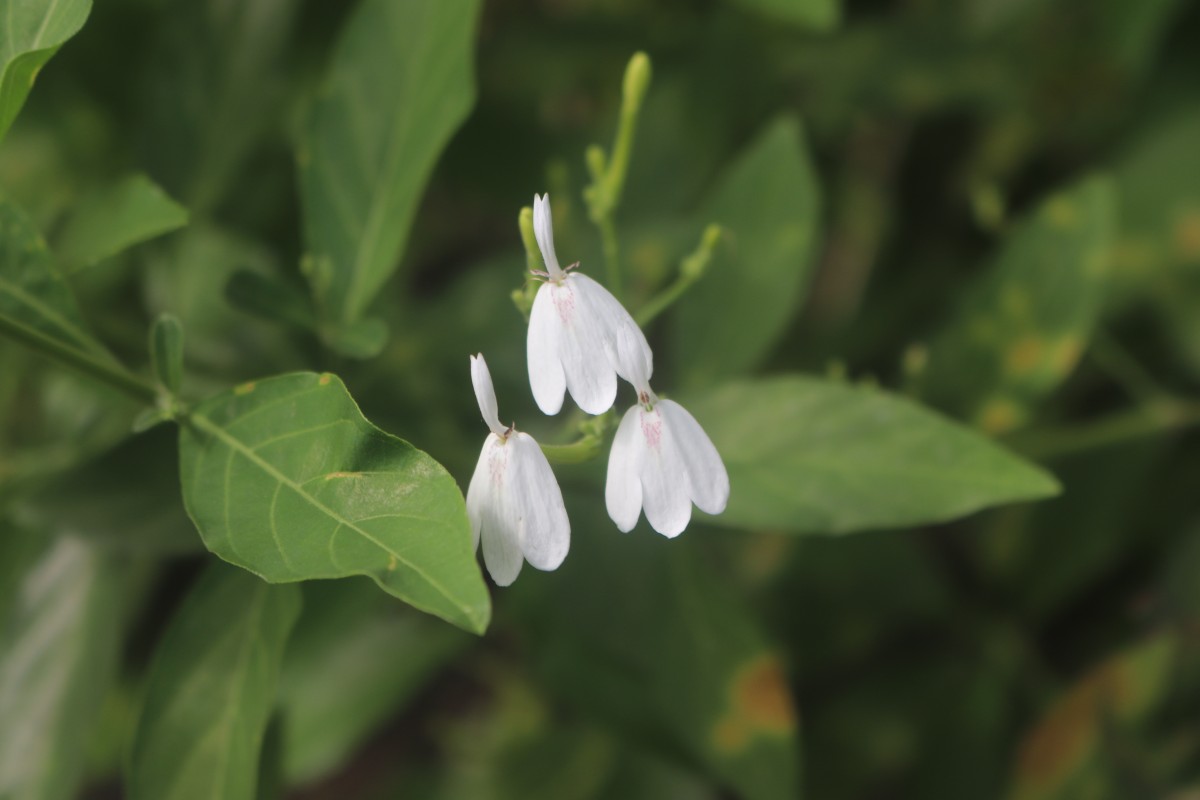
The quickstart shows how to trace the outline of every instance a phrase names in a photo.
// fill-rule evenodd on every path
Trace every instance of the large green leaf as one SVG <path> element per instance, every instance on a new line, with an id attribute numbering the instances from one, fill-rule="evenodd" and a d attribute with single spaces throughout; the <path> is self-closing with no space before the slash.
<path id="1" fill-rule="evenodd" d="M 1090 338 L 1104 298 L 1115 223 L 1115 200 L 1111 182 L 1093 177 L 1051 197 L 1007 235 L 997 259 L 963 301 L 953 321 L 937 335 L 929 347 L 927 367 L 918 381 L 922 396 L 940 408 L 959 414 L 992 433 L 1005 432 L 1023 423 L 1036 403 L 1060 384 L 1073 369 Z"/>
<path id="2" fill-rule="evenodd" d="M 252 800 L 256 795 L 260 749 L 275 700 L 276 685 L 288 636 L 300 610 L 300 590 L 294 586 L 272 586 L 243 571 L 215 562 L 193 587 L 158 646 L 149 675 L 145 701 L 134 737 L 126 791 L 132 800 Z"/>
<path id="3" fill-rule="evenodd" d="M 0 330 L 28 342 L 45 345 L 58 350 L 64 350 L 86 360 L 112 361 L 111 357 L 86 329 L 74 299 L 66 283 L 56 269 L 53 259 L 44 241 L 25 214 L 11 202 L 0 199 Z"/>
<path id="4" fill-rule="evenodd" d="M 697 216 L 698 226 L 715 221 L 728 233 L 703 278 L 678 303 L 674 333 L 675 363 L 689 383 L 703 385 L 716 378 L 746 371 L 762 361 L 793 318 L 806 292 L 820 213 L 819 190 L 799 122 L 790 116 L 774 121 L 726 171 Z"/>
<path id="5" fill-rule="evenodd" d="M 312 582 L 304 586 L 305 610 L 289 644 L 280 689 L 285 742 L 284 771 L 289 783 L 307 783 L 338 767 L 362 741 L 429 681 L 438 668 L 473 640 L 468 635 L 395 603 L 365 582 L 361 581 Z"/>
<path id="6" fill-rule="evenodd" d="M 590 512 L 574 517 L 585 529 L 572 545 L 579 550 L 550 578 L 520 582 L 516 590 L 521 617 L 530 628 L 526 642 L 549 687 L 641 747 L 649 746 L 706 772 L 748 800 L 794 800 L 800 796 L 798 726 L 786 666 L 742 601 L 730 588 L 727 577 L 713 572 L 697 551 L 701 539 L 671 541 L 655 535 L 622 536 L 608 526 L 603 510 L 579 497 L 570 507 Z"/>
<path id="7" fill-rule="evenodd" d="M 731 0 L 737 4 L 773 20 L 793 24 L 806 29 L 825 32 L 834 29 L 840 21 L 841 9 L 841 0 Z"/>
<path id="8" fill-rule="evenodd" d="M 387 592 L 477 634 L 486 628 L 490 614 L 489 597 L 474 556 L 463 497 L 453 478 L 433 459 L 411 445 L 378 429 L 365 419 L 340 380 L 331 374 L 297 373 L 246 384 L 200 403 L 189 416 L 180 435 L 181 475 L 185 504 L 210 551 L 275 583 L 368 574 Z"/>
<path id="9" fill-rule="evenodd" d="M 790 375 L 731 384 L 685 402 L 709 434 L 723 458 L 730 476 L 731 494 L 727 511 L 712 519 L 716 524 L 811 533 L 840 533 L 881 528 L 895 528 L 949 520 L 991 505 L 1046 497 L 1057 493 L 1057 483 L 1049 474 L 1017 458 L 981 436 L 907 400 L 879 390 Z"/>
<path id="10" fill-rule="evenodd" d="M 301 189 L 312 286 L 330 324 L 342 328 L 357 321 L 398 264 L 423 187 L 441 151 L 473 105 L 472 50 L 479 0 L 447 0 L 435 3 L 394 2 L 390 0 L 362 0 L 340 37 L 327 78 L 306 127 L 299 151 Z"/>
<path id="11" fill-rule="evenodd" d="M 0 72 L 0 142 L 19 112 L 41 68 L 64 42 L 81 29 L 91 10 L 92 0 L 0 0 Z"/>
<path id="12" fill-rule="evenodd" d="M 77 795 L 83 772 L 85 750 L 113 676 L 120 647 L 119 579 L 111 564 L 89 544 L 68 536 L 35 547 L 28 532 L 8 528 L 0 538 L 0 559 L 5 562 L 0 582 L 0 720 L 0 797 L 16 800 L 69 800 Z"/>
<path id="13" fill-rule="evenodd" d="M 88 266 L 118 253 L 131 246 L 181 227 L 187 223 L 188 213 L 145 175 L 139 173 L 130 175 L 82 200 L 68 219 L 56 245 L 57 254 L 69 270 Z"/>

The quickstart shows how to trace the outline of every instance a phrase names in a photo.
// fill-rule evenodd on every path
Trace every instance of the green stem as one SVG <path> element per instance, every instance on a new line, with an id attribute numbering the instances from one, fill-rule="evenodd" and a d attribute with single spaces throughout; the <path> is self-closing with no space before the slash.
<path id="1" fill-rule="evenodd" d="M 610 215 L 597 220 L 602 238 L 602 244 L 606 267 L 606 273 L 608 288 L 613 295 L 620 301 L 623 291 L 618 239 L 614 223 Z"/>
<path id="2" fill-rule="evenodd" d="M 681 262 L 680 272 L 673 283 L 647 302 L 638 312 L 636 320 L 641 327 L 647 325 L 682 296 L 688 288 L 702 277 L 708 266 L 715 248 L 722 235 L 722 230 L 719 225 L 709 224 L 703 233 L 698 247 Z"/>
<path id="3" fill-rule="evenodd" d="M 590 434 L 585 434 L 575 442 L 564 445 L 553 445 L 539 444 L 547 459 L 553 463 L 560 464 L 575 464 L 587 462 L 597 457 L 602 451 L 603 441 L 600 437 Z"/>
<path id="4" fill-rule="evenodd" d="M 14 323 L 0 316 L 0 333 L 56 361 L 91 377 L 125 394 L 135 401 L 152 404 L 157 401 L 158 391 L 153 385 L 135 375 L 116 362 L 108 363 L 96 360 L 90 355 L 68 346 L 35 330 Z"/>
<path id="5" fill-rule="evenodd" d="M 1094 421 L 1063 428 L 1022 434 L 1010 440 L 1010 444 L 1021 453 L 1037 460 L 1045 460 L 1117 445 L 1160 434 L 1185 429 L 1200 423 L 1200 405 L 1172 400 L 1157 402 L 1133 409 L 1112 414 Z"/>

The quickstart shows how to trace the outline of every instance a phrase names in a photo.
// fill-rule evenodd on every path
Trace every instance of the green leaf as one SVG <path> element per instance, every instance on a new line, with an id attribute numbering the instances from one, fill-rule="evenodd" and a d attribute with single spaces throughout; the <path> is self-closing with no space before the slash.
<path id="1" fill-rule="evenodd" d="M 166 427 L 128 438 L 118 445 L 77 467 L 60 473 L 16 502 L 17 517 L 24 522 L 77 536 L 104 549 L 127 555 L 167 555 L 202 552 L 202 545 L 178 498 L 179 474 L 174 430 Z"/>
<path id="2" fill-rule="evenodd" d="M 184 226 L 188 220 L 188 212 L 143 174 L 132 174 L 82 200 L 69 217 L 56 244 L 56 250 L 63 264 L 71 271 L 89 266 L 119 253 L 127 248 Z"/>
<path id="3" fill-rule="evenodd" d="M 253 800 L 256 795 L 260 750 L 275 700 L 276 685 L 288 636 L 300 610 L 300 590 L 293 586 L 272 586 L 247 573 L 216 562 L 205 572 L 187 596 L 157 648 L 149 674 L 145 701 L 134 737 L 126 789 L 131 800 Z"/>
<path id="4" fill-rule="evenodd" d="M 819 189 L 799 121 L 790 116 L 775 120 L 726 171 L 697 216 L 697 230 L 709 223 L 719 223 L 726 232 L 705 275 L 679 300 L 673 335 L 676 362 L 689 385 L 701 385 L 754 368 L 765 358 L 794 317 L 806 292 L 820 213 Z"/>
<path id="5" fill-rule="evenodd" d="M 482 633 L 490 616 L 489 597 L 476 562 L 463 497 L 453 478 L 431 457 L 366 421 L 339 378 L 330 374 L 295 373 L 246 384 L 200 403 L 181 428 L 180 453 L 184 501 L 210 551 L 275 583 L 368 574 L 389 594 L 473 632 Z"/>
<path id="6" fill-rule="evenodd" d="M 424 185 L 442 149 L 465 118 L 474 102 L 472 51 L 479 0 L 448 0 L 436 3 L 398 3 L 391 0 L 362 0 L 339 38 L 327 78 L 306 126 L 299 152 L 301 190 L 312 287 L 328 323 L 336 327 L 356 322 L 398 264 Z"/>
<path id="7" fill-rule="evenodd" d="M 840 22 L 841 10 L 840 0 L 731 0 L 736 4 L 755 12 L 769 19 L 795 25 L 802 28 L 820 32 L 826 32 L 835 29 Z"/>
<path id="8" fill-rule="evenodd" d="M 0 726 L 0 796 L 17 800 L 68 800 L 78 795 L 86 747 L 114 675 L 120 648 L 120 576 L 95 548 L 77 538 L 63 537 L 51 541 L 43 548 L 27 549 L 29 534 L 9 527 L 0 541 L 0 560 L 5 562 L 5 574 L 0 577 L 0 717 L 7 722 Z"/>
<path id="9" fill-rule="evenodd" d="M 1 142 L 19 112 L 41 68 L 65 41 L 81 29 L 91 10 L 91 0 L 60 0 L 37 2 L 26 0 L 0 0 L 0 20 L 4 20 L 3 33 L 0 37 L 0 140 Z"/>
<path id="10" fill-rule="evenodd" d="M 29 343 L 40 344 L 69 351 L 84 359 L 111 362 L 112 358 L 87 330 L 68 286 L 56 269 L 53 259 L 44 241 L 25 214 L 15 204 L 0 199 L 0 330 Z"/>
<path id="11" fill-rule="evenodd" d="M 793 800 L 801 796 L 796 710 L 785 665 L 742 600 L 731 590 L 726 576 L 712 573 L 697 552 L 701 539 L 670 541 L 656 535 L 621 536 L 606 525 L 588 526 L 591 521 L 608 523 L 602 508 L 594 505 L 574 520 L 586 529 L 575 537 L 572 556 L 551 578 L 519 582 L 515 589 L 521 615 L 530 629 L 525 640 L 549 687 L 644 750 L 647 745 L 706 772 L 748 800 Z M 590 505 L 580 497 L 571 508 Z"/>
<path id="12" fill-rule="evenodd" d="M 928 350 L 927 366 L 917 382 L 922 396 L 934 405 L 965 417 L 992 434 L 1009 431 L 1023 423 L 1037 403 L 1055 389 L 1072 371 L 1091 336 L 1103 302 L 1115 223 L 1115 198 L 1110 181 L 1092 177 L 1047 199 L 1031 216 L 1017 225 L 1006 237 L 996 261 L 971 289 L 952 321 L 934 339 Z"/>
<path id="13" fill-rule="evenodd" d="M 724 526 L 775 529 L 800 533 L 845 533 L 869 529 L 892 528 L 947 521 L 989 506 L 1052 496 L 1059 490 L 1051 475 L 1011 454 L 981 436 L 907 400 L 882 391 L 792 375 L 730 384 L 684 402 L 709 434 L 727 466 L 732 488 L 727 510 L 710 521 Z"/>
<path id="14" fill-rule="evenodd" d="M 182 382 L 183 366 L 183 327 L 177 318 L 169 314 L 161 314 L 151 329 L 150 342 L 151 363 L 157 380 L 172 395 L 178 394 Z"/>
<path id="15" fill-rule="evenodd" d="M 400 606 L 363 581 L 305 583 L 305 610 L 289 644 L 280 689 L 286 747 L 283 771 L 291 783 L 309 783 L 338 767 L 367 737 L 420 690 L 446 662 L 472 641 L 462 632 Z"/>

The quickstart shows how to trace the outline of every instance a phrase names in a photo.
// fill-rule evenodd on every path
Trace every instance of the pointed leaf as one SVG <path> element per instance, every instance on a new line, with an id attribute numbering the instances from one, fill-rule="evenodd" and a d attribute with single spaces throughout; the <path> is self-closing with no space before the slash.
<path id="1" fill-rule="evenodd" d="M 806 293 L 820 214 L 819 190 L 799 121 L 791 116 L 778 119 L 727 169 L 697 216 L 697 230 L 710 223 L 718 223 L 726 233 L 704 275 L 678 303 L 674 332 L 676 360 L 690 384 L 704 385 L 719 377 L 738 374 L 756 366 L 766 357 L 796 313 Z"/>
<path id="2" fill-rule="evenodd" d="M 797 714 L 785 664 L 726 577 L 710 570 L 696 551 L 700 539 L 667 540 L 656 535 L 621 536 L 612 531 L 601 506 L 576 519 L 604 524 L 575 537 L 579 548 L 557 573 L 538 584 L 523 577 L 516 587 L 523 617 L 532 630 L 526 641 L 549 687 L 617 731 L 641 749 L 649 746 L 704 771 L 749 800 L 793 800 L 801 796 Z M 571 507 L 588 504 L 580 498 Z"/>
<path id="3" fill-rule="evenodd" d="M 1006 236 L 997 260 L 963 301 L 954 320 L 936 336 L 929 349 L 928 366 L 919 380 L 920 394 L 933 405 L 965 417 L 991 433 L 1007 432 L 1023 423 L 1036 403 L 1055 389 L 1071 373 L 1090 338 L 1103 302 L 1115 223 L 1115 198 L 1110 181 L 1093 177 L 1050 198 Z"/>
<path id="4" fill-rule="evenodd" d="M 777 529 L 801 533 L 839 533 L 941 522 L 993 505 L 1050 496 L 1059 491 L 1054 478 L 979 435 L 905 399 L 877 390 L 795 376 L 731 384 L 684 402 L 710 436 L 724 460 L 730 476 L 731 492 L 728 509 L 711 521 L 725 526 Z"/>
<path id="5" fill-rule="evenodd" d="M 309 783 L 338 767 L 372 733 L 431 680 L 441 666 L 473 641 L 470 636 L 392 601 L 365 581 L 311 582 L 304 585 L 305 610 L 289 644 L 280 690 L 286 748 L 283 771 L 290 783 Z"/>
<path id="6" fill-rule="evenodd" d="M 52 257 L 44 241 L 27 216 L 11 202 L 0 200 L 0 330 L 24 341 L 67 350 L 84 359 L 111 361 L 111 357 L 86 329 L 75 301 L 65 281 L 57 271 Z"/>
<path id="7" fill-rule="evenodd" d="M 188 212 L 143 174 L 132 174 L 81 201 L 69 217 L 55 248 L 68 271 L 86 267 L 121 252 L 127 248 L 184 226 L 188 220 Z"/>
<path id="8" fill-rule="evenodd" d="M 478 634 L 486 628 L 490 612 L 489 597 L 475 559 L 463 497 L 455 481 L 435 460 L 406 442 L 379 430 L 364 418 L 339 378 L 328 374 L 296 373 L 247 384 L 199 403 L 181 429 L 181 472 L 185 504 L 210 551 L 275 583 L 368 574 L 386 591 L 421 609 Z"/>
<path id="9" fill-rule="evenodd" d="M 146 696 L 133 743 L 127 786 L 130 800 L 254 800 L 256 793 L 260 752 L 275 699 L 276 686 L 287 638 L 300 611 L 300 592 L 296 586 L 272 586 L 245 572 L 216 562 L 204 573 L 188 595 L 159 644 L 150 671 Z"/>
<path id="10" fill-rule="evenodd" d="M 119 575 L 92 545 L 67 536 L 19 555 L 15 550 L 31 543 L 29 533 L 9 528 L 0 540 L 0 626 L 0 718 L 6 721 L 0 728 L 0 797 L 28 800 L 68 800 L 79 794 L 85 750 L 116 668 L 120 648 Z"/>
<path id="11" fill-rule="evenodd" d="M 299 155 L 301 187 L 312 287 L 329 323 L 335 326 L 356 322 L 399 262 L 422 190 L 441 151 L 474 104 L 473 43 L 479 0 L 447 0 L 435 3 L 394 2 L 390 0 L 362 0 L 341 35 L 326 80 L 305 130 Z"/>
<path id="12" fill-rule="evenodd" d="M 1 142 L 21 108 L 41 68 L 64 42 L 80 30 L 89 15 L 92 4 L 91 0 L 63 0 L 35 2 L 28 0 L 0 0 L 0 18 L 3 22 L 0 37 L 0 140 Z"/>

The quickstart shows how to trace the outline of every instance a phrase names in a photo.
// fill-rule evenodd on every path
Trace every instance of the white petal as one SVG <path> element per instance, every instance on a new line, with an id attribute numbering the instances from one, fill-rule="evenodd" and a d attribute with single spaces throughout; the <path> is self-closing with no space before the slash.
<path id="1" fill-rule="evenodd" d="M 516 578 L 524 562 L 521 551 L 519 522 L 512 499 L 512 448 L 497 436 L 490 435 L 485 443 L 476 472 L 483 487 L 477 494 L 477 512 L 479 516 L 480 537 L 485 564 L 494 581 L 501 586 L 510 585 Z M 474 477 L 471 488 L 475 488 Z"/>
<path id="2" fill-rule="evenodd" d="M 644 441 L 645 454 L 641 467 L 644 510 L 648 521 L 655 530 L 668 537 L 675 537 L 685 529 L 691 517 L 691 501 L 685 464 L 672 435 L 672 430 L 665 422 L 657 406 L 651 412 L 640 411 L 640 434 Z"/>
<path id="3" fill-rule="evenodd" d="M 496 439 L 495 435 L 489 434 L 483 445 L 477 465 L 471 479 L 466 496 L 466 508 L 471 525 L 473 538 L 472 549 L 477 551 L 480 541 L 480 533 L 483 515 L 483 506 L 491 502 L 490 495 L 493 488 L 490 481 L 489 468 L 489 451 L 492 444 Z"/>
<path id="4" fill-rule="evenodd" d="M 567 391 L 582 410 L 593 415 L 604 413 L 613 405 L 616 396 L 617 378 L 612 362 L 604 318 L 599 316 L 590 301 L 591 287 L 604 290 L 585 276 L 571 275 L 561 285 L 548 283 L 553 306 L 562 325 L 558 344 L 560 361 L 565 377 Z"/>
<path id="5" fill-rule="evenodd" d="M 662 415 L 672 440 L 680 453 L 687 474 L 691 498 L 698 508 L 709 514 L 719 514 L 725 510 L 730 490 L 728 473 L 716 448 L 694 417 L 683 407 L 671 400 L 662 400 L 655 407 Z"/>
<path id="6" fill-rule="evenodd" d="M 534 231 L 536 239 L 548 272 L 552 275 L 556 275 L 562 271 L 557 258 L 554 246 L 552 217 L 548 194 L 540 196 L 535 194 L 533 211 Z"/>
<path id="7" fill-rule="evenodd" d="M 628 532 L 636 525 L 642 506 L 641 466 L 643 455 L 643 440 L 640 430 L 640 407 L 634 406 L 625 413 L 615 435 L 608 462 L 605 492 L 606 507 L 610 517 L 621 531 Z"/>
<path id="8" fill-rule="evenodd" d="M 608 356 L 616 372 L 640 391 L 648 388 L 653 369 L 652 352 L 642 331 L 628 312 L 606 288 L 584 274 L 575 273 L 567 280 L 574 286 L 577 293 L 583 297 L 589 313 L 605 344 Z"/>
<path id="9" fill-rule="evenodd" d="M 562 336 L 562 324 L 552 296 L 552 283 L 547 283 L 540 286 L 531 310 L 527 339 L 527 363 L 532 393 L 538 406 L 544 414 L 555 415 L 561 410 L 566 384 L 565 376 L 559 357 L 559 343 Z"/>
<path id="10" fill-rule="evenodd" d="M 510 438 L 507 446 L 514 449 L 511 458 L 512 480 L 510 484 L 512 498 L 521 527 L 521 550 L 531 565 L 542 570 L 553 570 L 560 566 L 568 553 L 570 541 L 570 526 L 560 489 L 548 461 L 536 441 L 527 434 L 518 432 Z"/>
<path id="11" fill-rule="evenodd" d="M 506 429 L 500 425 L 498 417 L 498 410 L 496 397 L 490 372 L 483 356 L 480 354 L 471 356 L 471 377 L 478 405 L 484 421 L 495 434 L 501 437 Z"/>

